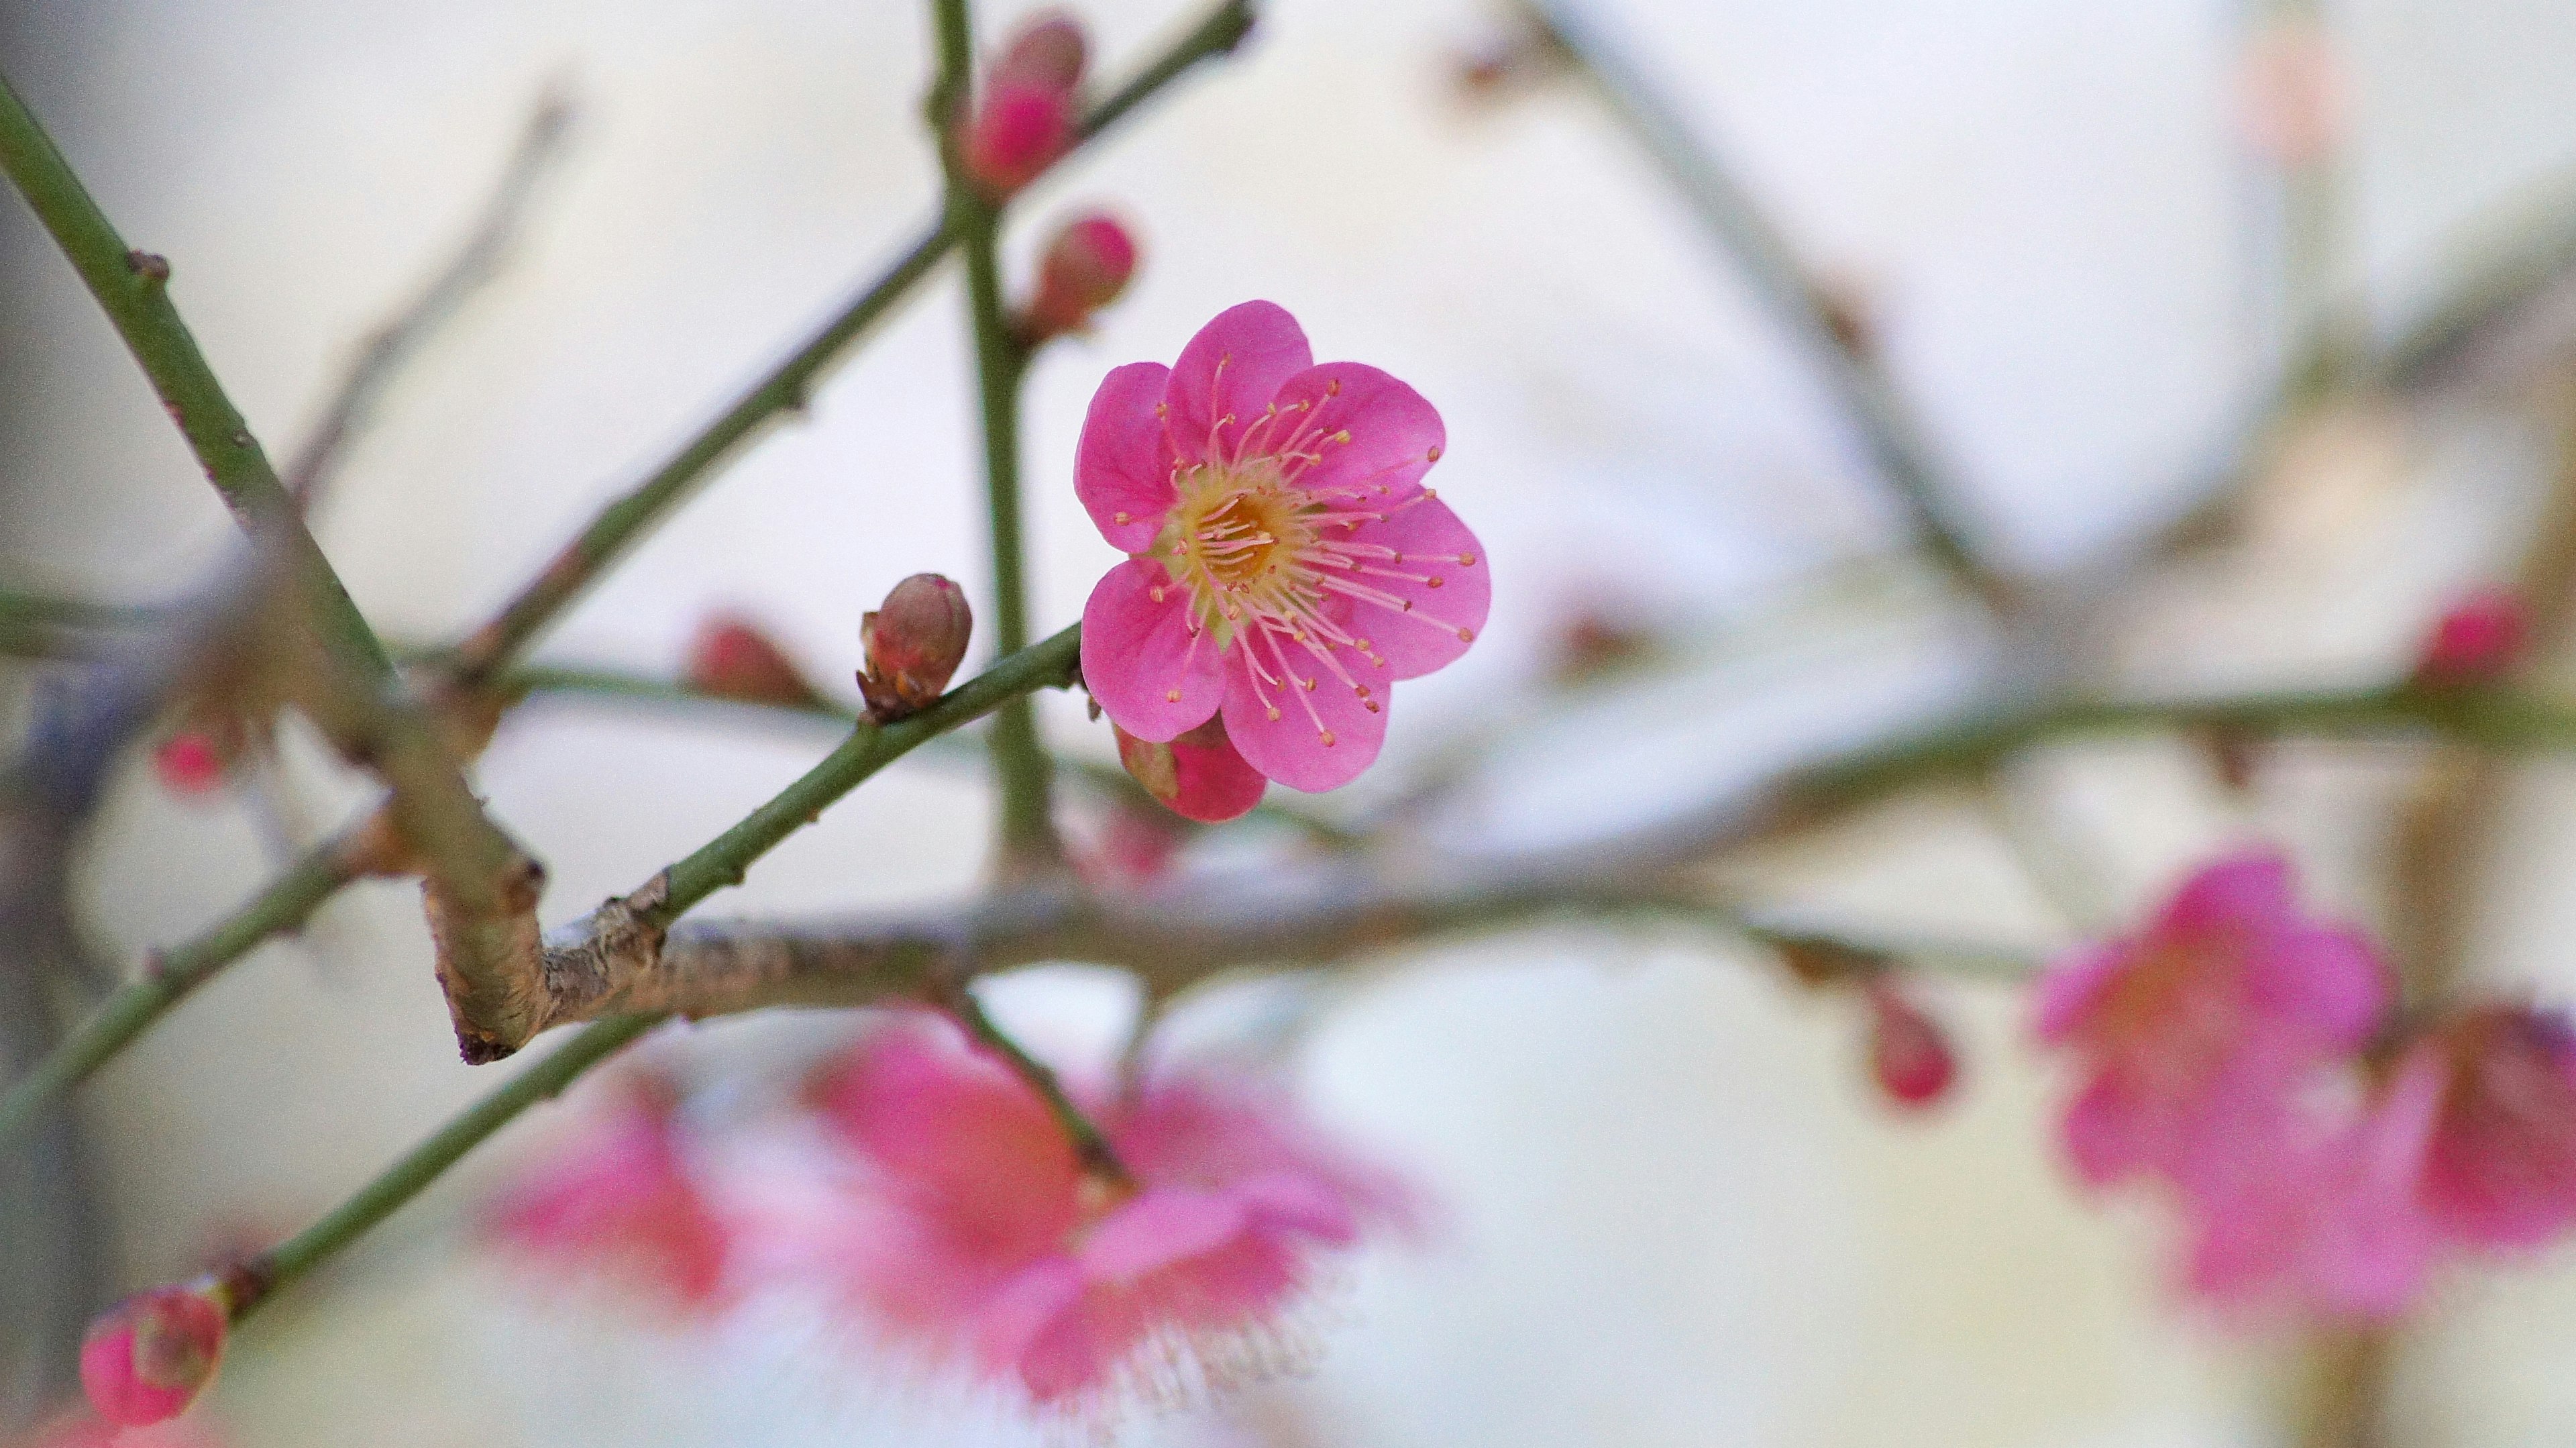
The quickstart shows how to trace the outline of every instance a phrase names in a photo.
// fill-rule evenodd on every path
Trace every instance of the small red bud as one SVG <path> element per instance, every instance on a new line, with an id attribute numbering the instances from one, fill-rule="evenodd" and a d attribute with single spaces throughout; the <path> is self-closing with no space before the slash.
<path id="1" fill-rule="evenodd" d="M 858 680 L 872 718 L 887 723 L 919 711 L 938 699 L 966 654 L 972 631 L 972 613 L 959 586 L 940 574 L 924 573 L 905 578 L 888 595 L 879 610 L 864 615 L 861 632 L 867 667 Z"/>
<path id="2" fill-rule="evenodd" d="M 987 191 L 998 198 L 1016 191 L 1036 178 L 1069 149 L 1074 138 L 1075 102 L 1070 91 L 1017 83 L 998 83 L 985 95 L 958 145 L 963 168 Z"/>
<path id="3" fill-rule="evenodd" d="M 2529 632 L 2528 614 L 2520 602 L 2508 589 L 2490 587 L 2478 589 L 2454 602 L 2433 627 L 2420 648 L 2414 679 L 2419 685 L 2436 688 L 2468 686 L 2492 682 L 2503 676 L 2519 659 Z"/>
<path id="4" fill-rule="evenodd" d="M 100 1417 L 120 1426 L 141 1426 L 163 1421 L 182 1413 L 213 1377 L 224 1349 L 229 1323 L 226 1308 L 204 1289 L 165 1286 L 130 1298 L 101 1316 L 84 1337 L 80 1367 L 85 1392 Z"/>
<path id="5" fill-rule="evenodd" d="M 1078 21 L 1061 11 L 1050 11 L 1031 17 L 1015 30 L 987 71 L 987 86 L 1013 84 L 1070 93 L 1080 84 L 1085 68 L 1089 49 L 1086 33 Z"/>
<path id="6" fill-rule="evenodd" d="M 1872 1015 L 1870 1045 L 1871 1068 L 1880 1087 L 1893 1102 L 1905 1108 L 1923 1108 L 1946 1096 L 1958 1074 L 1955 1054 L 1942 1027 L 1895 986 L 1882 978 L 1864 987 Z"/>
<path id="7" fill-rule="evenodd" d="M 1041 259 L 1037 292 L 1020 317 L 1020 333 L 1030 345 L 1086 326 L 1094 314 L 1116 300 L 1128 286 L 1137 265 L 1137 248 L 1129 232 L 1112 218 L 1094 213 L 1081 218 L 1061 229 L 1049 243 Z"/>
<path id="8" fill-rule="evenodd" d="M 228 762 L 212 735 L 201 730 L 187 729 L 170 735 L 153 750 L 152 763 L 153 773 L 167 791 L 180 796 L 201 796 L 223 785 Z"/>
<path id="9" fill-rule="evenodd" d="M 688 686 L 699 692 L 727 699 L 789 707 L 806 707 L 817 703 L 821 696 L 782 647 L 752 623 L 736 616 L 718 615 L 701 623 L 690 644 L 682 677 Z"/>

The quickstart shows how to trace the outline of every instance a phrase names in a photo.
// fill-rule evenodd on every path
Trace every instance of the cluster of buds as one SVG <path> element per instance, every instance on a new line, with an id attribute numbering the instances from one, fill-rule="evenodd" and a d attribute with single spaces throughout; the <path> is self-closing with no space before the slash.
<path id="1" fill-rule="evenodd" d="M 692 639 L 683 672 L 684 683 L 699 693 L 736 701 L 792 708 L 809 708 L 821 702 L 821 695 L 794 661 L 765 631 L 735 615 L 717 615 L 703 622 Z"/>
<path id="2" fill-rule="evenodd" d="M 123 1428 L 160 1423 L 181 1414 L 213 1379 L 225 1348 L 230 1316 L 224 1289 L 210 1278 L 190 1285 L 158 1288 L 130 1298 L 103 1314 L 86 1333 L 80 1357 L 80 1375 L 89 1402 L 103 1420 Z"/>
<path id="3" fill-rule="evenodd" d="M 887 596 L 879 610 L 864 615 L 861 630 L 866 668 L 856 677 L 871 719 L 886 724 L 921 711 L 939 698 L 965 656 L 972 630 L 972 613 L 959 586 L 940 574 L 922 573 L 903 579 Z"/>
<path id="4" fill-rule="evenodd" d="M 1137 268 L 1137 247 L 1129 231 L 1110 216 L 1096 213 L 1085 215 L 1060 228 L 1041 254 L 1037 290 L 1015 319 L 1015 329 L 1024 347 L 1086 328 L 1094 315 L 1122 295 Z"/>
<path id="5" fill-rule="evenodd" d="M 959 165 L 992 198 L 998 200 L 1027 185 L 1073 146 L 1079 122 L 1079 89 L 1087 59 L 1088 44 L 1080 24 L 1060 13 L 1047 13 L 1022 24 L 986 71 L 978 101 L 955 140 Z"/>

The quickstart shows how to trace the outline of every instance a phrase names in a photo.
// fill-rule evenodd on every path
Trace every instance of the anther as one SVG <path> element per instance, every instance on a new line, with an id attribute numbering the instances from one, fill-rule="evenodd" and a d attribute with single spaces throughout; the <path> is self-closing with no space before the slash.
<path id="1" fill-rule="evenodd" d="M 1266 708 L 1266 716 L 1269 721 L 1276 722 L 1282 717 L 1280 711 L 1275 705 Z"/>
<path id="2" fill-rule="evenodd" d="M 1440 576 L 1434 575 L 1426 578 L 1426 586 L 1430 588 L 1438 588 L 1442 586 L 1443 580 Z"/>
<path id="3" fill-rule="evenodd" d="M 1332 436 L 1331 441 L 1342 444 L 1348 444 L 1351 440 L 1351 436 L 1347 429 L 1343 429 Z"/>
<path id="4" fill-rule="evenodd" d="M 1180 703 L 1182 696 L 1181 691 L 1178 688 L 1167 690 L 1165 697 L 1167 703 Z"/>
<path id="5" fill-rule="evenodd" d="M 1440 446 L 1436 445 L 1429 448 L 1426 453 L 1426 461 L 1436 462 L 1442 457 L 1444 449 Z"/>
<path id="6" fill-rule="evenodd" d="M 1458 562 L 1463 566 L 1474 566 L 1477 557 L 1471 552 L 1462 552 L 1458 557 Z"/>
<path id="7" fill-rule="evenodd" d="M 1123 525 L 1131 522 L 1131 514 L 1125 510 L 1117 510 L 1113 516 L 1113 521 L 1118 524 Z"/>
<path id="8" fill-rule="evenodd" d="M 1149 598 L 1152 603 L 1159 604 L 1165 602 L 1166 590 L 1164 586 L 1157 585 L 1149 588 Z"/>
<path id="9" fill-rule="evenodd" d="M 1325 730 L 1320 733 L 1321 743 L 1326 747 L 1332 747 L 1336 742 L 1336 737 L 1331 731 Z"/>
<path id="10" fill-rule="evenodd" d="M 1337 378 L 1328 380 L 1327 387 L 1327 396 L 1338 396 L 1342 389 L 1341 381 Z"/>
<path id="11" fill-rule="evenodd" d="M 1472 642 L 1475 638 L 1472 630 L 1461 627 L 1458 631 L 1458 636 L 1462 642 Z"/>
<path id="12" fill-rule="evenodd" d="M 1369 712 L 1375 713 L 1380 711 L 1380 706 L 1373 700 L 1363 700 L 1364 706 Z"/>
<path id="13" fill-rule="evenodd" d="M 1154 411 L 1155 415 L 1159 420 L 1168 416 L 1168 403 L 1158 401 L 1155 406 Z"/>

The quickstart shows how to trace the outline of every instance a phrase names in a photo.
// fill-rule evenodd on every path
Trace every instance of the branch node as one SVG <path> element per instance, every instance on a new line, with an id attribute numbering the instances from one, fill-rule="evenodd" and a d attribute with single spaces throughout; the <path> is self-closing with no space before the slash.
<path id="1" fill-rule="evenodd" d="M 148 286 L 165 286 L 171 275 L 171 266 L 166 257 L 138 249 L 127 251 L 126 260 L 129 269 Z"/>

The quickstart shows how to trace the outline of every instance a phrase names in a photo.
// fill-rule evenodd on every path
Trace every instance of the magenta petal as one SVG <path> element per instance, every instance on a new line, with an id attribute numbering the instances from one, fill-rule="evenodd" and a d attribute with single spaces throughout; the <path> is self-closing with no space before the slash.
<path id="1" fill-rule="evenodd" d="M 1213 442 L 1217 455 L 1230 458 L 1243 430 L 1264 412 L 1285 381 L 1312 366 L 1312 354 L 1301 328 L 1285 310 L 1268 301 L 1251 301 L 1232 307 L 1211 320 L 1187 344 L 1172 371 L 1166 395 L 1168 410 L 1166 425 L 1174 452 L 1185 462 L 1208 460 Z"/>
<path id="2" fill-rule="evenodd" d="M 1033 1347 L 1068 1319 L 1078 1315 L 1085 1286 L 1071 1257 L 1054 1255 L 1034 1261 L 1004 1282 L 976 1308 L 973 1341 L 980 1356 L 996 1367 L 1018 1371 L 1026 1380 L 1055 1374 L 1032 1375 L 1029 1360 Z M 1029 1386 L 1042 1397 L 1052 1395 L 1034 1379 Z"/>
<path id="3" fill-rule="evenodd" d="M 1390 549 L 1395 557 L 1362 558 L 1356 571 L 1326 572 L 1327 587 L 1336 590 L 1335 617 L 1387 665 L 1371 674 L 1401 680 L 1432 673 L 1465 653 L 1483 628 L 1490 603 L 1490 568 L 1478 540 L 1445 504 L 1432 497 L 1417 497 L 1390 510 L 1381 521 L 1365 522 L 1335 535 L 1340 540 Z"/>
<path id="4" fill-rule="evenodd" d="M 1412 388 L 1375 367 L 1339 361 L 1314 366 L 1286 380 L 1274 402 L 1282 414 L 1309 407 L 1312 414 L 1279 429 L 1282 439 L 1302 434 L 1315 440 L 1297 450 L 1316 455 L 1313 462 L 1295 475 L 1296 484 L 1312 492 L 1331 492 L 1353 501 L 1400 499 L 1411 494 L 1445 447 L 1445 430 L 1438 412 Z"/>
<path id="5" fill-rule="evenodd" d="M 1212 744 L 1193 743 L 1197 733 L 1171 742 L 1178 788 L 1166 806 L 1185 818 L 1204 823 L 1221 823 L 1246 814 L 1260 802 L 1269 780 L 1249 764 L 1220 731 L 1208 731 L 1217 735 Z"/>
<path id="6" fill-rule="evenodd" d="M 1313 1172 L 1283 1170 L 1258 1174 L 1240 1181 L 1234 1190 L 1266 1227 L 1300 1232 L 1336 1244 L 1348 1243 L 1357 1237 L 1358 1223 L 1347 1192 Z"/>
<path id="7" fill-rule="evenodd" d="M 2158 922 L 2158 929 L 2196 931 L 2224 924 L 2266 926 L 2291 919 L 2295 912 L 2290 866 L 2281 855 L 2267 849 L 2224 858 L 2199 870 L 2180 886 Z"/>
<path id="8" fill-rule="evenodd" d="M 1113 568 L 1097 583 L 1084 609 L 1081 649 L 1084 683 L 1116 724 L 1141 740 L 1164 743 L 1210 718 L 1219 709 L 1224 669 L 1214 638 L 1193 630 L 1187 590 L 1173 583 L 1167 570 L 1154 561 L 1132 559 Z"/>
<path id="9" fill-rule="evenodd" d="M 1111 545 L 1132 554 L 1148 550 L 1177 494 L 1172 481 L 1173 459 L 1158 410 L 1167 392 L 1170 371 L 1159 363 L 1141 362 L 1118 367 L 1106 375 L 1091 402 L 1078 443 L 1075 464 L 1075 491 L 1095 524 Z"/>
<path id="10" fill-rule="evenodd" d="M 1244 760 L 1269 779 L 1306 792 L 1322 792 L 1349 782 L 1372 763 L 1382 747 L 1389 705 L 1387 689 L 1365 681 L 1384 674 L 1347 649 L 1332 650 L 1332 657 L 1355 683 L 1343 684 L 1312 652 L 1280 633 L 1253 629 L 1238 637 L 1229 658 L 1222 712 L 1229 738 Z"/>
<path id="11" fill-rule="evenodd" d="M 2127 965 L 2131 952 L 2126 942 L 2072 951 L 2051 965 L 2038 981 L 2035 992 L 2034 1032 L 2043 1043 L 2054 1044 L 2066 1041 L 2113 978 Z"/>
<path id="12" fill-rule="evenodd" d="M 1081 1247 L 1078 1263 L 1086 1280 L 1097 1283 L 1132 1284 L 1146 1275 L 1215 1250 L 1244 1233 L 1250 1223 L 1244 1204 L 1231 1194 L 1182 1188 L 1158 1188 L 1143 1192 L 1101 1221 Z"/>
<path id="13" fill-rule="evenodd" d="M 2393 980 L 2369 940 L 2354 931 L 2309 927 L 2288 931 L 2276 938 L 2271 949 L 2259 953 L 2246 967 L 2257 995 L 2256 1008 L 2268 1018 L 2340 1047 L 2357 1046 L 2371 1036 L 2394 1001 Z"/>
<path id="14" fill-rule="evenodd" d="M 2082 1091 L 2066 1110 L 2061 1123 L 2062 1138 L 2070 1160 L 2080 1177 L 2090 1185 L 2105 1186 L 2145 1168 L 2155 1154 L 2150 1145 L 2151 1135 L 2138 1105 L 2109 1081 L 2097 1081 Z"/>

